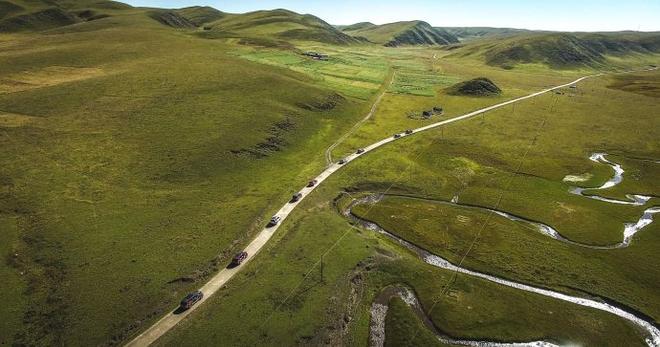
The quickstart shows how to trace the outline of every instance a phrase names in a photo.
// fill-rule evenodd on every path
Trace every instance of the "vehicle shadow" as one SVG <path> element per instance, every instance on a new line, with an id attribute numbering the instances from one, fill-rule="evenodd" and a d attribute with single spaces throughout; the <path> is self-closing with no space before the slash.
<path id="1" fill-rule="evenodd" d="M 237 264 L 233 262 L 229 264 L 228 264 L 226 268 L 228 269 L 232 269 L 238 266 L 240 264 Z"/>
<path id="2" fill-rule="evenodd" d="M 176 308 L 172 313 L 176 315 L 176 314 L 180 314 L 186 311 L 187 309 L 180 306 Z"/>

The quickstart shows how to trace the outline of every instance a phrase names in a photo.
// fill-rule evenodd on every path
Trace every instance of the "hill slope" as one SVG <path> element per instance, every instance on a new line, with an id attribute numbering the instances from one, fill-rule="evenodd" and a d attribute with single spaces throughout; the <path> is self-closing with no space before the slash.
<path id="1" fill-rule="evenodd" d="M 449 33 L 457 37 L 461 41 L 465 41 L 479 38 L 497 36 L 503 36 L 519 34 L 531 31 L 525 29 L 505 28 L 481 27 L 439 27 L 438 29 L 444 30 Z"/>
<path id="2" fill-rule="evenodd" d="M 428 23 L 421 21 L 410 21 L 406 22 L 398 22 L 381 25 L 374 25 L 370 23 L 359 23 L 343 28 L 344 32 L 353 36 L 365 38 L 372 42 L 391 47 L 406 45 L 445 45 L 459 42 L 455 36 L 441 29 L 432 27 Z"/>
<path id="3" fill-rule="evenodd" d="M 451 95 L 476 96 L 492 96 L 496 95 L 501 94 L 501 90 L 494 82 L 487 78 L 483 77 L 479 77 L 474 79 L 458 83 L 446 89 L 447 93 Z"/>
<path id="4" fill-rule="evenodd" d="M 560 68 L 586 66 L 594 67 L 606 63 L 607 56 L 656 53 L 660 52 L 660 33 L 622 33 L 588 33 L 580 34 L 558 33 L 539 33 L 518 35 L 496 41 L 478 41 L 461 49 L 452 55 L 457 56 L 479 56 L 489 65 L 511 68 L 517 64 L 536 63 L 544 64 L 554 68 Z"/>
<path id="5" fill-rule="evenodd" d="M 128 5 L 112 1 L 49 1 L 45 0 L 41 1 L 17 0 L 0 0 L 0 32 L 11 32 L 40 31 L 92 20 L 104 18 L 109 16 L 117 10 L 132 8 Z"/>
<path id="6" fill-rule="evenodd" d="M 278 9 L 279 10 L 258 11 L 242 14 L 227 14 L 222 18 L 207 25 L 210 31 L 209 35 L 247 37 L 267 37 L 279 39 L 287 39 L 319 42 L 342 45 L 361 42 L 360 40 L 345 34 L 319 18 L 312 15 L 302 15 L 288 10 Z"/>

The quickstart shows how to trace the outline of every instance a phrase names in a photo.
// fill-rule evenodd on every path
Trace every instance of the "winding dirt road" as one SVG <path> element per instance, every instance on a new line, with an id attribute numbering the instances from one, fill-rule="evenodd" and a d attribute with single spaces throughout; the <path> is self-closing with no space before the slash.
<path id="1" fill-rule="evenodd" d="M 126 345 L 133 347 L 148 346 L 192 313 L 214 294 L 246 265 L 241 265 L 235 268 L 222 270 L 209 280 L 200 290 L 204 295 L 203 299 L 188 310 L 178 314 L 174 314 L 174 309 Z M 317 183 L 315 187 L 305 187 L 300 190 L 302 197 L 295 203 L 285 203 L 276 214 L 282 219 L 279 224 L 270 228 L 264 228 L 245 249 L 249 255 L 243 264 L 245 264 L 254 258 L 270 239 L 287 217 L 302 200 L 326 179 L 342 167 L 361 156 L 382 146 L 410 135 L 401 134 L 401 138 L 388 137 L 364 148 L 364 153 L 359 155 L 354 153 L 344 158 L 346 164 L 331 163 L 321 174 L 316 177 Z M 538 96 L 558 89 L 565 88 L 589 78 L 603 75 L 598 74 L 579 78 L 572 82 L 560 85 L 484 108 L 450 119 L 438 122 L 412 130 L 413 134 L 474 117 L 483 113 Z M 371 109 L 375 110 L 376 102 Z"/>

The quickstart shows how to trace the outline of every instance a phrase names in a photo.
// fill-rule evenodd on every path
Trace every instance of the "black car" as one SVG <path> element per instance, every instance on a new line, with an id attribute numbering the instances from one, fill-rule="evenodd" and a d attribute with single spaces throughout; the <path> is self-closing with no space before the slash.
<path id="1" fill-rule="evenodd" d="M 408 128 L 405 132 L 405 134 L 407 134 L 408 135 L 413 133 L 413 130 L 409 129 Z"/>
<path id="2" fill-rule="evenodd" d="M 302 197 L 303 196 L 302 193 L 297 193 L 293 195 L 290 201 L 290 203 L 294 203 L 300 200 Z"/>
<path id="3" fill-rule="evenodd" d="M 203 298 L 203 293 L 200 291 L 194 291 L 196 292 L 189 293 L 180 303 L 180 308 L 184 310 L 188 309 Z"/>
<path id="4" fill-rule="evenodd" d="M 248 253 L 244 251 L 241 251 L 233 257 L 231 264 L 233 266 L 237 266 L 247 259 L 248 255 Z"/>
<path id="5" fill-rule="evenodd" d="M 357 154 L 361 154 L 365 152 L 365 150 L 361 148 L 357 150 L 356 153 Z"/>
<path id="6" fill-rule="evenodd" d="M 277 216 L 273 216 L 270 220 L 268 224 L 267 223 L 267 227 L 272 227 L 276 225 L 281 221 L 281 217 Z"/>
<path id="7" fill-rule="evenodd" d="M 309 181 L 307 185 L 307 187 L 313 187 L 319 182 L 315 179 L 314 179 L 310 181 Z"/>
<path id="8" fill-rule="evenodd" d="M 341 165 L 345 164 L 347 162 L 346 159 L 342 159 L 340 160 L 339 160 L 338 164 Z"/>
<path id="9" fill-rule="evenodd" d="M 394 135 L 393 138 L 396 139 L 400 138 L 402 135 L 397 133 L 397 134 Z"/>

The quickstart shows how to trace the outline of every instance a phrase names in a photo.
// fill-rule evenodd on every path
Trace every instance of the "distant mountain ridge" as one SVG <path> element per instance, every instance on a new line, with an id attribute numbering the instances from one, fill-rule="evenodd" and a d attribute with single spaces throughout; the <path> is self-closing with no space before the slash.
<path id="1" fill-rule="evenodd" d="M 517 64 L 541 63 L 556 68 L 561 68 L 583 66 L 595 67 L 606 62 L 607 56 L 623 55 L 635 53 L 645 54 L 654 53 L 660 53 L 660 33 L 642 33 L 618 32 L 616 33 L 537 33 L 517 35 L 496 40 L 490 40 L 465 47 L 453 55 L 462 56 L 482 56 L 487 64 L 507 68 L 511 68 Z"/>
<path id="2" fill-rule="evenodd" d="M 341 28 L 343 32 L 352 36 L 365 38 L 371 42 L 390 47 L 395 47 L 405 45 L 446 45 L 460 42 L 457 37 L 440 28 L 434 28 L 429 24 L 423 21 L 406 21 L 377 25 L 367 22 L 358 23 Z"/>

